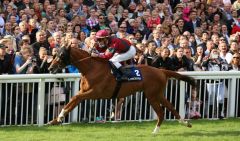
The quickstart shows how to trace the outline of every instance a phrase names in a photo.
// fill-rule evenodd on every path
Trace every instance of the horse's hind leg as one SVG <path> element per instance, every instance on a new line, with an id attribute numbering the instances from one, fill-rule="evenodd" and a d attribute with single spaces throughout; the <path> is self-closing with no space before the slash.
<path id="1" fill-rule="evenodd" d="M 163 109 L 160 105 L 160 103 L 158 99 L 156 98 L 157 99 L 152 98 L 147 100 L 149 101 L 149 102 L 152 107 L 156 113 L 158 117 L 157 125 L 156 126 L 152 133 L 155 134 L 159 132 L 160 126 L 162 123 L 164 119 L 164 113 Z"/>
<path id="2" fill-rule="evenodd" d="M 191 123 L 188 123 L 190 122 L 183 120 L 185 119 L 181 119 L 181 117 L 177 111 L 175 109 L 171 103 L 164 97 L 162 97 L 161 100 L 162 105 L 166 107 L 170 112 L 171 110 L 171 112 L 180 123 L 183 124 L 188 127 L 192 127 Z"/>

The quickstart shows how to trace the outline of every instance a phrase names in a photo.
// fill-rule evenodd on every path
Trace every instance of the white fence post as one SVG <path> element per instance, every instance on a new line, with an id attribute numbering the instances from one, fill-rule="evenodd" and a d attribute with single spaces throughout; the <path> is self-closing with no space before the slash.
<path id="1" fill-rule="evenodd" d="M 180 94 L 179 99 L 180 97 L 179 108 L 179 113 L 181 117 L 181 118 L 185 118 L 185 82 L 184 81 L 180 81 Z"/>
<path id="2" fill-rule="evenodd" d="M 229 107 L 228 112 L 229 110 L 228 115 L 230 117 L 235 117 L 235 108 L 236 98 L 235 100 L 236 90 L 237 85 L 236 81 L 236 77 L 232 77 L 231 84 L 231 88 L 229 96 L 229 105 L 228 109 Z"/>
<path id="3" fill-rule="evenodd" d="M 44 124 L 44 108 L 45 92 L 45 79 L 41 78 L 43 79 L 40 79 L 38 90 L 38 126 L 43 126 Z"/>
<path id="4" fill-rule="evenodd" d="M 77 122 L 78 120 L 78 108 L 77 107 L 79 106 L 76 106 L 71 113 L 71 122 Z M 75 96 L 78 92 L 79 90 L 79 83 L 80 79 L 78 78 L 76 78 L 74 82 L 74 86 L 73 91 L 72 89 L 73 95 L 71 96 Z"/>

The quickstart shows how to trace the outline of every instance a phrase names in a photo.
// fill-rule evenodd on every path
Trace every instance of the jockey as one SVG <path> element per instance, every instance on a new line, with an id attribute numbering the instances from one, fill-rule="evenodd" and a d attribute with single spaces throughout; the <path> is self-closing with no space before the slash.
<path id="1" fill-rule="evenodd" d="M 122 62 L 135 57 L 136 51 L 135 47 L 131 45 L 131 43 L 127 40 L 118 38 L 110 37 L 109 32 L 106 30 L 99 30 L 96 34 L 96 41 L 97 43 L 95 47 L 96 49 L 99 53 L 98 54 L 92 53 L 92 56 L 98 56 L 102 58 L 109 59 L 109 63 L 112 69 L 113 73 L 116 77 L 116 80 L 119 81 L 124 80 L 125 77 L 123 72 L 122 70 L 122 66 L 120 62 Z"/>

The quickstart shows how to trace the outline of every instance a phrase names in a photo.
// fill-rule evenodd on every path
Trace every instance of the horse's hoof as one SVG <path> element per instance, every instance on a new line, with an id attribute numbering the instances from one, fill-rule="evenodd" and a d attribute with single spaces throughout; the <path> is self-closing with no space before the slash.
<path id="1" fill-rule="evenodd" d="M 192 127 L 192 124 L 190 122 L 183 119 L 181 119 L 180 118 L 179 123 L 190 128 Z"/>
<path id="2" fill-rule="evenodd" d="M 192 128 L 192 125 L 189 121 L 187 124 L 187 127 Z"/>
<path id="3" fill-rule="evenodd" d="M 154 135 L 158 134 L 160 129 L 160 127 L 158 126 L 156 127 L 155 128 L 152 133 Z"/>
<path id="4" fill-rule="evenodd" d="M 59 125 L 63 123 L 61 122 L 60 122 L 56 119 L 53 120 L 48 122 L 47 125 Z"/>

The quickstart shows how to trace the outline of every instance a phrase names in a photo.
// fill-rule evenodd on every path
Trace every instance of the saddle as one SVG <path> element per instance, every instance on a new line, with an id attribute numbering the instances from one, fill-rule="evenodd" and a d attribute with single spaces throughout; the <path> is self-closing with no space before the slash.
<path id="1" fill-rule="evenodd" d="M 119 81 L 140 81 L 142 80 L 142 76 L 140 70 L 134 66 L 132 65 L 128 65 L 130 66 L 124 66 L 120 68 L 120 70 L 121 76 L 117 76 L 115 75 L 117 74 L 113 73 L 115 76 L 118 82 Z"/>

